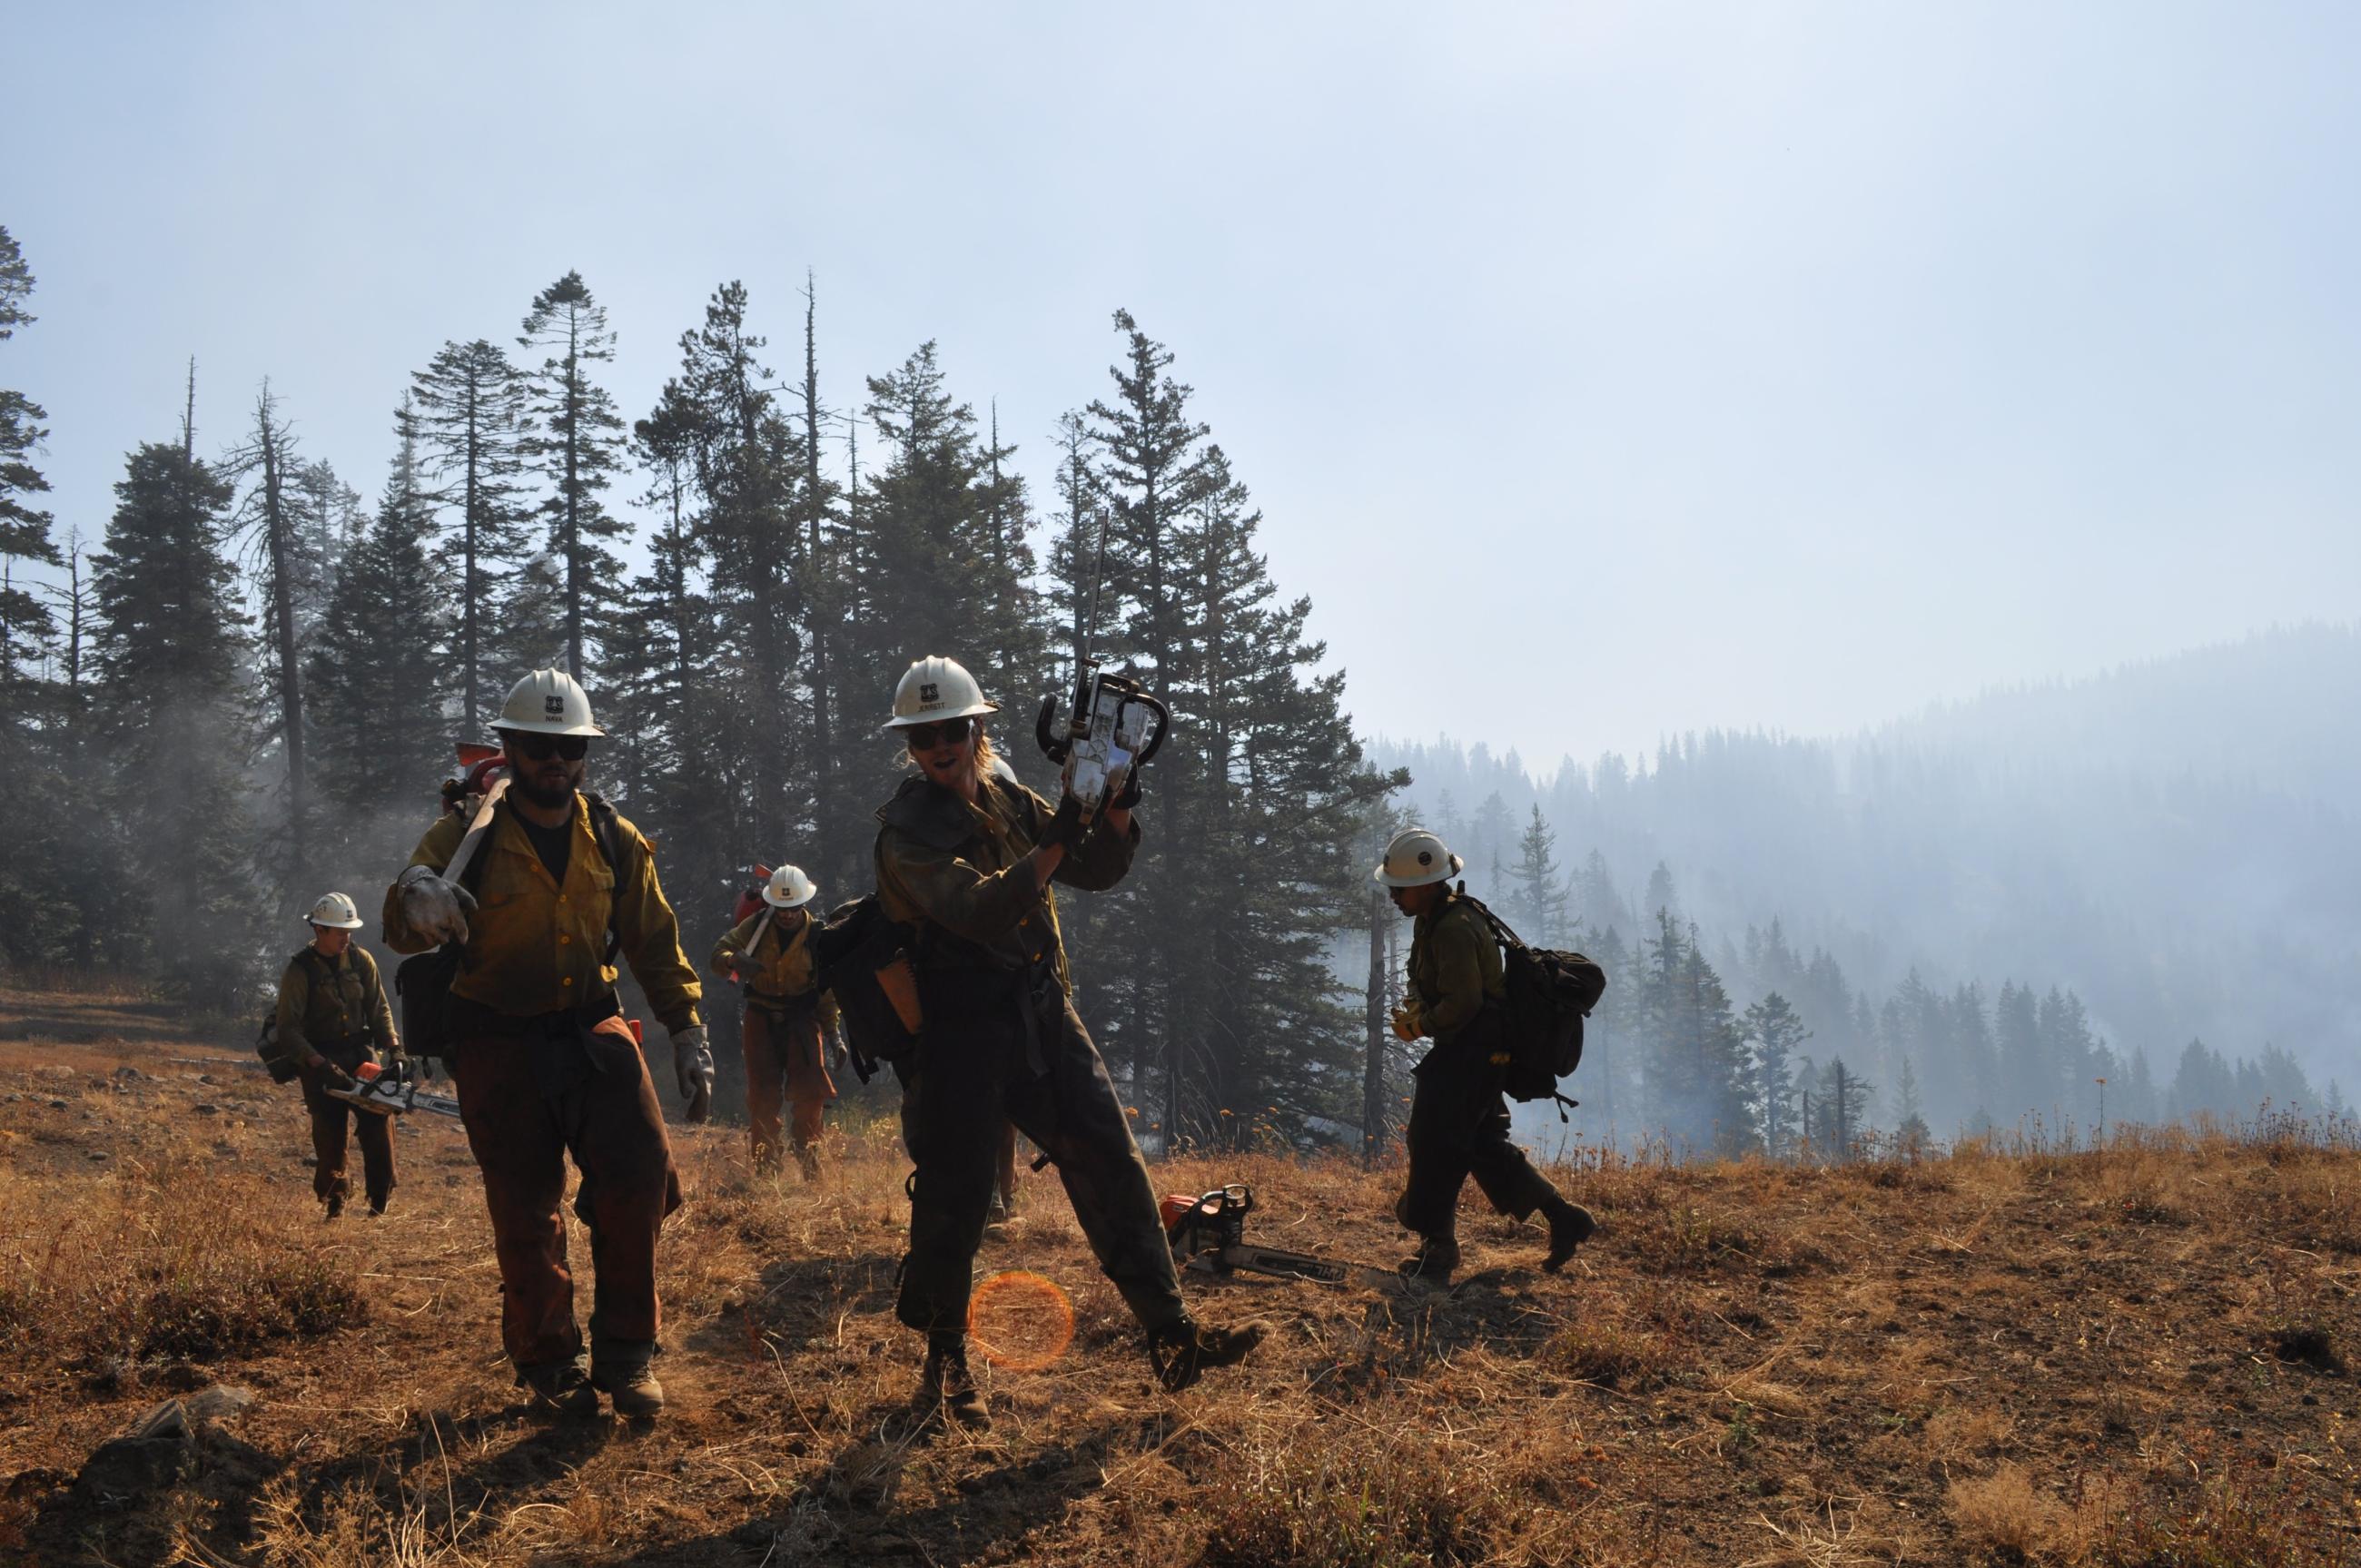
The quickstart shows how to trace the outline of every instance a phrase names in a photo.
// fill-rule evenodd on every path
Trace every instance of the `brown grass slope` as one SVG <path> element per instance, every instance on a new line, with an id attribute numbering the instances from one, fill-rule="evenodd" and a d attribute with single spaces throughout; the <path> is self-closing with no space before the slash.
<path id="1" fill-rule="evenodd" d="M 1276 1339 L 1256 1361 L 1176 1398 L 1156 1390 L 1121 1305 L 1095 1272 L 1052 1178 L 1029 1178 L 1027 1212 L 983 1266 L 1039 1273 L 1072 1303 L 1072 1343 L 1041 1369 L 987 1371 L 995 1430 L 912 1445 L 885 1432 L 916 1377 L 919 1346 L 889 1315 L 906 1170 L 888 1123 L 834 1132 L 828 1185 L 753 1181 L 733 1130 L 679 1130 L 691 1198 L 664 1242 L 671 1414 L 651 1427 L 544 1421 L 523 1409 L 497 1351 L 497 1279 L 475 1176 L 456 1126 L 422 1117 L 402 1128 L 394 1214 L 323 1223 L 309 1192 L 301 1102 L 243 1064 L 243 1042 L 181 1040 L 126 1002 L 0 994 L 0 1561 L 288 1564 L 970 1563 L 1270 1564 L 2049 1563 L 2191 1568 L 2361 1563 L 2355 1386 L 2346 1360 L 2361 1356 L 2361 1157 L 2283 1127 L 2234 1137 L 2126 1139 L 2102 1152 L 1795 1170 L 1748 1163 L 1674 1169 L 1600 1161 L 1559 1173 L 1605 1226 L 1564 1277 L 1537 1272 L 1542 1235 L 1469 1211 L 1465 1283 L 1412 1303 L 1287 1283 L 1187 1278 L 1206 1315 L 1271 1318 Z M 1252 1181 L 1257 1239 L 1372 1261 L 1398 1256 L 1389 1173 L 1246 1154 L 1160 1168 L 1168 1190 Z M 203 1414 L 197 1474 L 146 1488 L 70 1484 L 95 1446 L 174 1392 Z M 1060 1337 L 1054 1296 L 1023 1284 L 994 1293 L 993 1332 L 1020 1363 Z"/>

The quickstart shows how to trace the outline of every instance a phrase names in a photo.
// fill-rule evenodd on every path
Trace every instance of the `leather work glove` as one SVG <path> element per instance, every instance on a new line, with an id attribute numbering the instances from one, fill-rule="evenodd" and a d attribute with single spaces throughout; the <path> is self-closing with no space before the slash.
<path id="1" fill-rule="evenodd" d="M 445 879 L 426 866 L 407 867 L 396 881 L 403 919 L 415 931 L 439 943 L 466 942 L 470 935 L 465 915 L 477 907 L 477 900 L 462 886 Z"/>
<path id="2" fill-rule="evenodd" d="M 686 1120 L 693 1124 L 702 1124 L 709 1119 L 716 1069 L 706 1027 L 700 1025 L 672 1032 L 671 1042 L 678 1086 L 686 1104 Z"/>
<path id="3" fill-rule="evenodd" d="M 1045 828 L 1039 842 L 1039 847 L 1060 846 L 1071 852 L 1080 842 L 1084 834 L 1082 820 L 1082 802 L 1070 792 L 1062 795 L 1056 812 Z"/>
<path id="4" fill-rule="evenodd" d="M 415 1064 L 406 1054 L 396 1052 L 390 1058 L 380 1076 L 380 1080 L 390 1082 L 399 1088 L 407 1086 L 416 1080 L 417 1071 Z"/>
<path id="5" fill-rule="evenodd" d="M 1421 1037 L 1423 1032 L 1415 1003 L 1407 1003 L 1395 1008 L 1391 1016 L 1393 1031 L 1397 1038 L 1404 1043 L 1412 1043 Z"/>
<path id="6" fill-rule="evenodd" d="M 346 1093 L 357 1091 L 361 1087 L 359 1081 L 345 1069 L 322 1057 L 317 1062 L 324 1088 Z"/>

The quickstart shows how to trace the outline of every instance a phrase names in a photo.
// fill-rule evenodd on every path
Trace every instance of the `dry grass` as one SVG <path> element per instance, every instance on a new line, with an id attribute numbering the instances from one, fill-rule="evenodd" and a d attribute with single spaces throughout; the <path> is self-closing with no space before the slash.
<path id="1" fill-rule="evenodd" d="M 1183 1287 L 1207 1318 L 1268 1317 L 1276 1333 L 1257 1361 L 1175 1398 L 1153 1387 L 1130 1320 L 1091 1261 L 1052 1177 L 1027 1178 L 1026 1209 L 982 1266 L 1040 1277 L 994 1296 L 994 1431 L 914 1442 L 891 1420 L 916 1379 L 920 1346 L 890 1315 L 906 1210 L 889 1106 L 854 1097 L 838 1108 L 824 1186 L 754 1179 L 730 1129 L 680 1132 L 689 1199 L 661 1245 L 673 1410 L 653 1428 L 542 1422 L 523 1409 L 497 1354 L 498 1287 L 471 1161 L 448 1124 L 404 1127 L 394 1217 L 322 1225 L 310 1195 L 298 1102 L 237 1065 L 244 1041 L 148 1041 L 105 1001 L 72 1045 L 16 1044 L 0 1002 L 0 1559 L 265 1564 L 722 1564 L 1009 1563 L 1273 1565 L 2037 1563 L 2123 1568 L 2352 1567 L 2360 1261 L 2339 1246 L 2360 1157 L 2275 1130 L 2121 1140 L 2099 1151 L 1973 1147 L 1952 1157 L 1804 1170 L 1751 1162 L 1680 1168 L 1588 1151 L 1560 1178 L 1601 1216 L 1603 1234 L 1561 1277 L 1538 1273 L 1543 1234 L 1467 1208 L 1460 1287 L 1410 1299 L 1191 1274 Z M 1387 1205 L 1399 1174 L 1259 1152 L 1176 1160 L 1157 1172 L 1169 1190 L 1253 1182 L 1257 1240 L 1374 1261 L 1400 1255 Z M 221 1379 L 258 1397 L 207 1434 L 203 1474 L 145 1506 L 93 1511 L 65 1487 L 92 1448 L 162 1395 Z"/>

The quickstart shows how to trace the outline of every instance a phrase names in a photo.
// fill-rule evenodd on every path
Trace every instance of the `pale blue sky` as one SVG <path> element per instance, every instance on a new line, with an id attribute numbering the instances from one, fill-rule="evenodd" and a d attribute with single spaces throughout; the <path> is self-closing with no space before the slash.
<path id="1" fill-rule="evenodd" d="M 95 540 L 126 448 L 176 429 L 183 359 L 199 358 L 201 442 L 226 444 L 267 372 L 306 444 L 373 498 L 404 380 L 445 338 L 511 338 L 534 291 L 579 268 L 623 334 L 612 384 L 629 414 L 643 413 L 715 283 L 742 277 L 782 370 L 795 356 L 805 267 L 820 285 L 824 392 L 839 403 L 931 335 L 961 395 L 999 409 L 1046 503 L 1053 419 L 1102 389 L 1119 304 L 1168 343 L 1259 504 L 1281 585 L 1312 595 L 1365 729 L 1512 745 L 1536 763 L 1715 724 L 1834 731 L 2000 683 L 2073 674 L 2304 618 L 2354 619 L 2361 583 L 2361 11 L 2349 6 L 2001 5 L 980 7 L 640 7 L 18 5 L 5 27 L 0 210 L 38 274 L 38 323 L 0 350 L 0 378 L 48 405 L 55 511 Z"/>

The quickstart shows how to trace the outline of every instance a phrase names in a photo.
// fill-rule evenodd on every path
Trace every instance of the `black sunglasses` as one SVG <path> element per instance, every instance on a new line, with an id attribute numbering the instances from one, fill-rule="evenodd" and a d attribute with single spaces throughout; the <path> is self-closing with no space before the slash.
<path id="1" fill-rule="evenodd" d="M 908 748 L 913 752 L 931 749 L 939 744 L 957 744 L 964 742 L 974 729 L 973 718 L 958 718 L 934 723 L 908 727 L 905 732 Z"/>
<path id="2" fill-rule="evenodd" d="M 508 731 L 503 737 L 503 750 L 511 756 L 537 762 L 555 756 L 570 762 L 582 760 L 588 751 L 589 738 L 585 736 L 557 736 Z"/>

